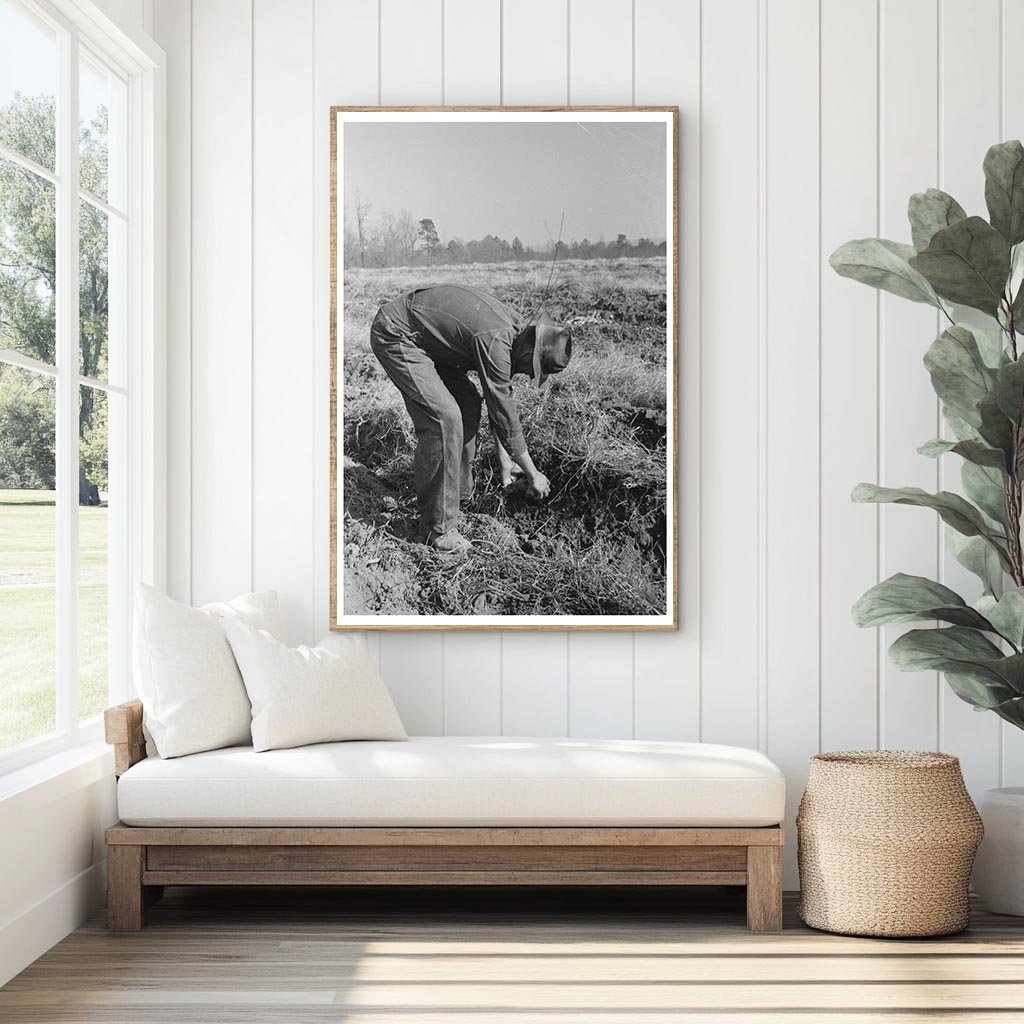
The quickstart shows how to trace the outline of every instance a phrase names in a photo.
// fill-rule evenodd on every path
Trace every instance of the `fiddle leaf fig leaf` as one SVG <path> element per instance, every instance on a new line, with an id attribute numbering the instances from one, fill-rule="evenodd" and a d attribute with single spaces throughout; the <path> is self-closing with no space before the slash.
<path id="1" fill-rule="evenodd" d="M 985 198 L 991 224 L 1012 246 L 1024 240 L 1024 148 L 1020 141 L 1014 140 L 993 145 L 987 152 L 983 164 L 985 179 Z"/>
<path id="2" fill-rule="evenodd" d="M 985 365 L 991 369 L 997 370 L 1011 362 L 1011 357 L 1004 347 L 1001 333 L 973 324 L 956 324 L 970 332 L 974 338 Z"/>
<path id="3" fill-rule="evenodd" d="M 969 668 L 979 661 L 984 665 L 983 671 L 988 671 L 987 662 L 1003 660 L 1005 656 L 997 646 L 974 629 L 954 626 L 940 629 L 916 629 L 903 634 L 890 646 L 889 652 L 899 668 L 909 671 L 956 671 Z"/>
<path id="4" fill-rule="evenodd" d="M 1024 241 L 1011 247 L 1011 270 L 1006 289 L 1006 296 L 1011 302 L 1011 312 L 1015 325 L 1024 323 Z M 1000 324 L 1004 329 L 1009 325 L 1006 321 Z"/>
<path id="5" fill-rule="evenodd" d="M 894 663 L 903 671 L 940 671 L 966 677 L 982 685 L 980 690 L 974 689 L 975 698 L 969 701 L 987 709 L 1021 695 L 1024 682 L 1024 655 L 1007 656 L 993 643 L 976 630 L 959 626 L 930 630 L 912 630 L 897 639 L 888 650 Z"/>
<path id="6" fill-rule="evenodd" d="M 854 604 L 852 612 L 855 624 L 860 627 L 871 627 L 891 623 L 919 620 L 939 620 L 976 629 L 992 631 L 992 626 L 982 613 L 971 607 L 956 593 L 941 584 L 922 577 L 897 574 L 873 586 Z"/>
<path id="7" fill-rule="evenodd" d="M 990 446 L 997 448 L 1006 453 L 1008 466 L 1015 458 L 1012 423 L 999 406 L 995 395 L 990 393 L 979 402 L 978 411 L 981 418 L 980 435 Z"/>
<path id="8" fill-rule="evenodd" d="M 977 601 L 975 606 L 981 615 L 989 621 L 996 631 L 1019 651 L 1024 647 L 1024 589 L 1017 588 L 1006 591 L 998 600 L 993 595 L 985 595 Z"/>
<path id="9" fill-rule="evenodd" d="M 991 315 L 995 314 L 1003 298 L 1010 267 L 1009 247 L 1005 238 L 984 219 L 974 216 L 957 222 L 935 234 L 926 248 L 909 259 L 910 265 L 930 283 L 936 293 L 951 302 L 972 307 Z"/>
<path id="10" fill-rule="evenodd" d="M 1005 567 L 1009 568 L 1010 562 L 1005 546 L 1005 537 L 986 522 L 982 512 L 959 495 L 944 490 L 931 495 L 920 488 L 890 488 L 863 483 L 855 488 L 851 497 L 855 502 L 904 504 L 934 509 L 951 528 L 966 536 L 980 536 L 994 547 Z"/>
<path id="11" fill-rule="evenodd" d="M 918 449 L 919 453 L 933 459 L 951 452 L 978 466 L 990 467 L 1001 471 L 1006 468 L 1006 455 L 1001 450 L 989 447 L 981 441 L 972 439 L 960 440 L 948 440 L 936 438 L 927 442 Z"/>
<path id="12" fill-rule="evenodd" d="M 934 340 L 924 356 L 924 364 L 929 372 L 934 390 L 947 408 L 975 427 L 980 427 L 982 422 L 978 405 L 989 393 L 995 382 L 996 373 L 985 364 L 973 333 L 967 326 L 958 324 L 946 329 Z"/>
<path id="13" fill-rule="evenodd" d="M 1024 417 L 1024 360 L 1018 360 L 998 370 L 996 374 L 993 395 L 1001 411 L 1011 420 L 1015 423 L 1020 423 Z"/>
<path id="14" fill-rule="evenodd" d="M 1018 243 L 1011 246 L 1010 275 L 1006 287 L 1006 298 L 1013 300 L 1013 313 L 1016 318 L 1021 300 L 1021 296 L 1024 291 L 1024 243 Z"/>
<path id="15" fill-rule="evenodd" d="M 1024 323 L 1024 284 L 1023 282 L 1016 292 L 1012 302 L 1011 311 L 1013 317 L 1016 324 Z"/>
<path id="16" fill-rule="evenodd" d="M 991 708 L 994 713 L 1019 729 L 1024 730 L 1024 695 L 1014 697 Z M 952 676 L 947 674 L 945 678 L 953 689 Z M 975 708 L 980 711 L 984 708 Z"/>
<path id="17" fill-rule="evenodd" d="M 966 494 L 988 517 L 1005 529 L 1006 521 L 1004 477 L 1001 471 L 988 467 L 984 467 L 969 463 L 962 465 L 961 474 Z"/>
<path id="18" fill-rule="evenodd" d="M 999 589 L 1003 576 L 1002 566 L 999 555 L 990 544 L 978 536 L 967 538 L 955 532 L 949 532 L 947 536 L 949 545 L 956 560 L 966 569 L 980 579 L 984 594 L 992 595 Z"/>
<path id="19" fill-rule="evenodd" d="M 978 711 L 992 710 L 1016 724 L 1021 724 L 1016 720 L 1003 713 L 1002 708 L 1012 708 L 1021 695 L 1015 693 L 1007 686 L 995 684 L 985 676 L 954 673 L 946 671 L 943 676 L 955 695 Z"/>
<path id="20" fill-rule="evenodd" d="M 841 246 L 831 255 L 829 262 L 833 269 L 842 276 L 850 278 L 916 302 L 925 303 L 941 308 L 941 304 L 931 284 L 916 270 L 912 268 L 908 261 L 915 253 L 913 247 L 883 239 L 871 238 L 851 241 Z"/>
<path id="21" fill-rule="evenodd" d="M 951 196 L 939 189 L 929 189 L 924 193 L 916 193 L 910 197 L 908 208 L 908 217 L 911 225 L 914 248 L 919 251 L 927 247 L 933 236 L 941 229 L 966 218 L 967 214 L 959 203 Z"/>
<path id="22" fill-rule="evenodd" d="M 942 410 L 943 418 L 953 434 L 959 440 L 980 440 L 981 436 L 979 430 L 954 412 L 948 406 L 943 405 Z"/>

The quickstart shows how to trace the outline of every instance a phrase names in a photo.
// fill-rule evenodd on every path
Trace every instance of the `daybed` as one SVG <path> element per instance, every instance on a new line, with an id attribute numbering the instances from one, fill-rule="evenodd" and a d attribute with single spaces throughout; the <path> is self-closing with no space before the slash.
<path id="1" fill-rule="evenodd" d="M 748 927 L 759 932 L 781 929 L 781 852 L 785 794 L 783 774 L 763 754 L 737 747 L 653 741 L 513 738 L 416 737 L 404 742 L 345 742 L 255 753 L 251 747 L 233 747 L 164 760 L 146 756 L 141 703 L 134 701 L 106 711 L 106 736 L 115 748 L 120 822 L 108 830 L 109 927 L 116 932 L 140 929 L 145 907 L 159 897 L 164 885 L 456 885 L 746 885 Z"/>

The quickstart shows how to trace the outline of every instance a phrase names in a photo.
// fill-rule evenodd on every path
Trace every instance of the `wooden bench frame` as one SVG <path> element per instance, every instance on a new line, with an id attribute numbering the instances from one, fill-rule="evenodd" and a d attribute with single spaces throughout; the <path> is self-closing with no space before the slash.
<path id="1" fill-rule="evenodd" d="M 146 908 L 160 898 L 166 885 L 560 885 L 746 885 L 747 925 L 753 931 L 779 931 L 782 926 L 782 828 L 560 827 L 135 827 L 118 824 L 108 829 L 108 927 L 113 931 L 138 931 L 143 925 Z M 118 776 L 147 756 L 140 701 L 132 701 L 105 711 L 105 735 L 115 751 L 115 771 Z"/>

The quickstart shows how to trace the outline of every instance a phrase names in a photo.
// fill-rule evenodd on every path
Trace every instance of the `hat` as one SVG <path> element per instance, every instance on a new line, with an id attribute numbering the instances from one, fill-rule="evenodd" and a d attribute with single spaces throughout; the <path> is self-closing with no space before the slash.
<path id="1" fill-rule="evenodd" d="M 557 323 L 545 315 L 540 315 L 534 323 L 535 337 L 533 355 L 533 378 L 537 387 L 541 387 L 549 375 L 563 371 L 571 360 L 572 342 L 571 330 L 566 326 Z"/>

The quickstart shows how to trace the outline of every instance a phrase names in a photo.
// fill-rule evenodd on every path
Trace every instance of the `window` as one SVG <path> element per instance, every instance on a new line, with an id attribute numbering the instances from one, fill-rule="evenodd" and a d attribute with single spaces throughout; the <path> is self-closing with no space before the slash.
<path id="1" fill-rule="evenodd" d="M 153 62 L 118 48 L 93 18 L 81 24 L 36 0 L 0 0 L 0 769 L 10 768 L 98 735 L 101 710 L 128 693 L 130 583 L 152 567 L 153 528 L 145 526 L 145 508 L 153 509 L 153 467 L 140 440 L 154 437 L 152 365 L 154 331 L 153 282 L 157 265 L 152 213 L 141 203 L 144 194 L 153 207 Z"/>

